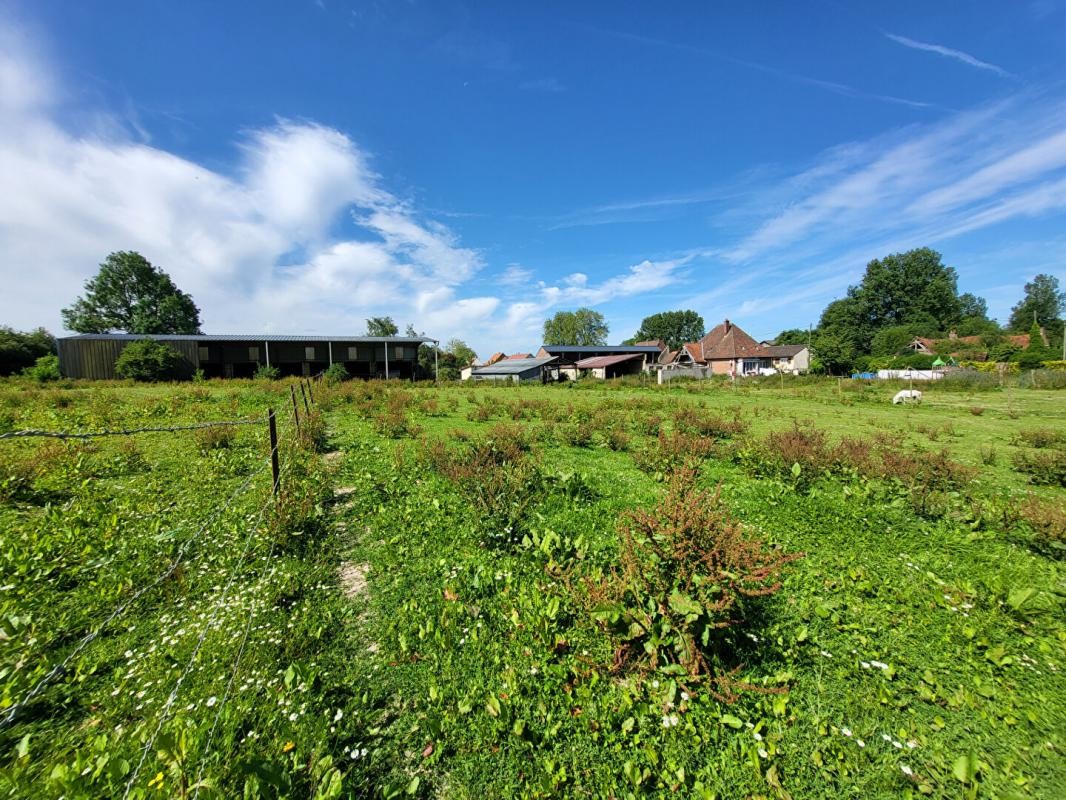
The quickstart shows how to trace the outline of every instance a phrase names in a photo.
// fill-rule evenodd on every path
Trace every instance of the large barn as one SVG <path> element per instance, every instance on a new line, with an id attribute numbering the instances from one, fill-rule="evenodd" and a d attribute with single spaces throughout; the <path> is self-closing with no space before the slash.
<path id="1" fill-rule="evenodd" d="M 130 342 L 147 339 L 162 342 L 176 351 L 188 362 L 189 371 L 201 370 L 207 378 L 250 378 L 260 366 L 273 366 L 284 376 L 315 375 L 335 363 L 343 364 L 352 377 L 412 379 L 416 376 L 419 345 L 436 342 L 428 337 L 397 336 L 391 337 L 345 336 L 334 337 L 285 335 L 198 335 L 82 334 L 58 339 L 58 351 L 61 373 L 68 378 L 113 379 L 117 377 L 114 369 L 115 361 Z"/>

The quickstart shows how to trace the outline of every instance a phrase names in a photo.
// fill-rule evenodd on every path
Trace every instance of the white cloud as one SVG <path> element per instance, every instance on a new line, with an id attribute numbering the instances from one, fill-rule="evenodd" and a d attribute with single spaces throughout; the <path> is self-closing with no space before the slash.
<path id="1" fill-rule="evenodd" d="M 239 161 L 230 173 L 218 172 L 129 136 L 119 118 L 100 112 L 64 116 L 92 120 L 91 129 L 73 129 L 59 122 L 63 108 L 48 69 L 17 30 L 0 27 L 0 172 L 5 178 L 0 199 L 0 270 L 9 289 L 0 301 L 3 322 L 23 328 L 43 324 L 59 330 L 59 310 L 72 301 L 109 251 L 134 248 L 163 268 L 200 304 L 205 329 L 212 332 L 269 331 L 355 333 L 363 329 L 364 318 L 387 313 L 441 338 L 463 333 L 463 326 L 487 319 L 500 305 L 494 297 L 461 298 L 453 291 L 484 266 L 479 252 L 462 245 L 453 231 L 425 217 L 384 188 L 363 150 L 342 132 L 313 123 L 281 120 L 269 127 L 246 132 L 240 141 Z"/>
<path id="2" fill-rule="evenodd" d="M 1002 77 L 1009 77 L 1010 73 L 998 66 L 981 60 L 963 51 L 936 44 L 920 42 L 906 37 L 886 32 L 884 35 L 889 39 L 907 48 L 934 53 L 963 63 L 976 68 L 993 72 Z"/>
<path id="3" fill-rule="evenodd" d="M 523 267 L 519 264 L 510 264 L 504 271 L 496 276 L 497 283 L 510 287 L 520 287 L 528 284 L 533 279 L 533 272 Z"/>

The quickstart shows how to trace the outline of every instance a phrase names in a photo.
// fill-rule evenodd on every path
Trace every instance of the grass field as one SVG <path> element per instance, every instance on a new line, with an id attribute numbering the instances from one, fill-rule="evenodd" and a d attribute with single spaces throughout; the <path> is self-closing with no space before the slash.
<path id="1" fill-rule="evenodd" d="M 265 425 L 72 441 L 0 440 L 0 704 L 3 715 L 73 651 L 77 655 L 1 732 L 0 792 L 12 797 L 626 797 L 676 793 L 696 797 L 1066 797 L 1063 571 L 1066 394 L 1038 389 L 932 386 L 921 406 L 891 406 L 889 385 L 777 380 L 744 384 L 390 387 L 359 383 L 316 388 L 319 412 L 299 442 L 288 413 L 282 415 L 282 499 L 271 501 Z M 83 384 L 44 390 L 19 382 L 0 383 L 0 432 L 28 428 L 83 431 L 261 417 L 266 405 L 289 409 L 289 385 L 230 382 L 152 387 Z M 702 509 L 714 543 L 738 521 L 745 541 L 761 541 L 763 563 L 780 559 L 776 592 L 737 595 L 726 613 L 699 598 L 726 598 L 752 560 L 726 558 L 714 583 L 680 579 L 688 560 L 648 555 L 671 534 L 663 520 Z M 652 536 L 633 539 L 635 509 L 651 509 Z M 700 633 L 697 662 L 685 644 L 685 625 Z"/>

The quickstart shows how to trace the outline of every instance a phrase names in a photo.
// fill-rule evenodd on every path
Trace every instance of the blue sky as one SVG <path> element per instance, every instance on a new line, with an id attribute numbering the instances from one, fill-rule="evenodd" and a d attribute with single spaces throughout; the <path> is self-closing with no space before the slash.
<path id="1" fill-rule="evenodd" d="M 138 249 L 195 296 L 208 332 L 359 332 L 368 316 L 386 314 L 442 339 L 460 335 L 482 353 L 535 348 L 546 315 L 589 304 L 606 314 L 614 341 L 631 335 L 645 314 L 694 307 L 711 326 L 727 316 L 758 337 L 816 322 L 823 306 L 857 280 L 872 257 L 922 245 L 934 246 L 960 274 L 960 289 L 987 297 L 993 315 L 1004 320 L 1027 280 L 1040 271 L 1066 276 L 1066 2 L 742 3 L 602 3 L 315 2 L 0 2 L 0 267 L 8 289 L 0 298 L 0 323 L 60 329 L 59 313 L 111 249 Z"/>

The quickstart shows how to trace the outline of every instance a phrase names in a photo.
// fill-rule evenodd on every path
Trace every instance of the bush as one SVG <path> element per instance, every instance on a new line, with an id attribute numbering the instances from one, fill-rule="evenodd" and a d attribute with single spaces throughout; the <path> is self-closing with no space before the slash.
<path id="1" fill-rule="evenodd" d="M 323 375 L 325 379 L 331 386 L 349 380 L 351 376 L 342 362 L 332 363 L 324 372 Z"/>
<path id="2" fill-rule="evenodd" d="M 254 374 L 254 378 L 257 380 L 272 381 L 280 379 L 280 371 L 277 367 L 270 365 L 262 364 L 257 367 Z"/>
<path id="3" fill-rule="evenodd" d="M 802 556 L 774 551 L 758 540 L 746 537 L 739 523 L 723 508 L 718 494 L 696 488 L 696 472 L 688 468 L 676 472 L 664 497 L 654 509 L 629 512 L 620 524 L 621 571 L 602 583 L 586 581 L 595 619 L 611 636 L 616 645 L 614 663 L 616 669 L 650 668 L 687 676 L 691 679 L 719 681 L 718 688 L 728 692 L 728 672 L 717 660 L 714 649 L 724 630 L 741 623 L 746 599 L 772 594 L 780 588 L 779 573 L 785 564 Z"/>
<path id="4" fill-rule="evenodd" d="M 1066 443 L 1066 433 L 1050 428 L 1037 428 L 1028 430 L 1021 431 L 1016 435 L 1015 442 L 1019 444 L 1026 444 L 1035 448 L 1044 448 L 1053 447 L 1061 443 Z"/>
<path id="5" fill-rule="evenodd" d="M 544 484 L 539 470 L 528 450 L 529 445 L 518 426 L 496 425 L 491 436 L 477 440 L 463 439 L 450 447 L 439 441 L 430 447 L 427 454 L 431 466 L 441 475 L 454 483 L 477 515 L 483 527 L 482 539 L 490 543 L 512 544 L 518 541 L 527 508 L 541 492 Z"/>
<path id="6" fill-rule="evenodd" d="M 1027 451 L 1023 450 L 1016 453 L 1014 457 L 1014 465 L 1016 470 L 1027 475 L 1031 483 L 1038 485 L 1046 485 L 1066 487 L 1066 450 L 1036 451 Z"/>
<path id="7" fill-rule="evenodd" d="M 176 351 L 164 344 L 153 340 L 138 340 L 127 345 L 115 362 L 115 371 L 122 378 L 145 382 L 152 382 L 183 379 L 191 375 L 191 365 Z"/>
<path id="8" fill-rule="evenodd" d="M 1033 547 L 1040 551 L 1060 558 L 1066 555 L 1066 513 L 1061 504 L 1045 501 L 1031 497 L 1018 509 L 1019 516 L 1033 531 Z"/>
<path id="9" fill-rule="evenodd" d="M 199 451 L 203 455 L 208 455 L 211 451 L 230 448 L 236 439 L 236 431 L 234 427 L 225 425 L 216 425 L 210 427 L 202 428 L 195 431 L 195 437 Z"/>
<path id="10" fill-rule="evenodd" d="M 633 454 L 634 461 L 637 467 L 648 474 L 664 477 L 684 469 L 697 470 L 702 462 L 713 452 L 714 442 L 710 439 L 693 436 L 681 432 L 665 433 L 661 431 L 656 439 Z"/>
<path id="11" fill-rule="evenodd" d="M 60 372 L 58 356 L 54 355 L 45 355 L 37 359 L 34 365 L 23 370 L 23 375 L 36 380 L 41 383 L 58 380 L 62 377 Z"/>

